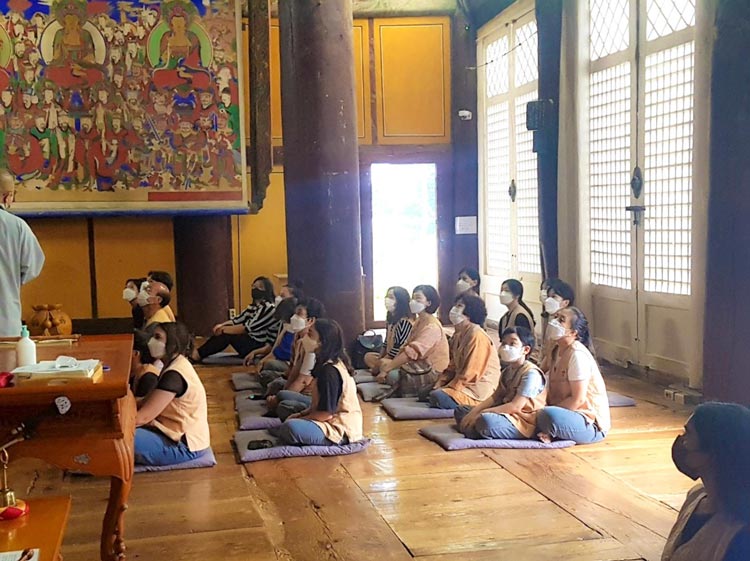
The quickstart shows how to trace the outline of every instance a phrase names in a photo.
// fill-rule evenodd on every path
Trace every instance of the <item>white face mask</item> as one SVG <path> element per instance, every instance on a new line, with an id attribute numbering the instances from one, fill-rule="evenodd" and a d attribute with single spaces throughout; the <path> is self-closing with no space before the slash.
<path id="1" fill-rule="evenodd" d="M 303 338 L 301 342 L 302 346 L 306 353 L 313 353 L 316 349 L 319 343 L 313 339 L 308 335 Z"/>
<path id="2" fill-rule="evenodd" d="M 296 333 L 302 330 L 306 327 L 306 320 L 295 313 L 292 317 L 290 321 L 290 326 L 292 333 Z"/>
<path id="3" fill-rule="evenodd" d="M 539 300 L 543 305 L 548 296 L 547 290 L 541 290 L 540 292 L 540 296 Z"/>
<path id="4" fill-rule="evenodd" d="M 554 314 L 561 309 L 561 305 L 559 301 L 553 297 L 549 297 L 544 300 L 544 305 L 545 311 L 549 314 Z"/>
<path id="5" fill-rule="evenodd" d="M 275 305 L 277 305 L 284 299 L 279 295 L 277 295 L 275 298 Z"/>
<path id="6" fill-rule="evenodd" d="M 142 289 L 138 294 L 137 297 L 137 302 L 139 306 L 143 307 L 148 306 L 150 302 L 149 303 L 150 296 L 146 291 Z"/>
<path id="7" fill-rule="evenodd" d="M 503 345 L 500 349 L 500 357 L 502 362 L 509 363 L 515 363 L 524 356 L 523 349 L 524 348 L 510 345 Z"/>
<path id="8" fill-rule="evenodd" d="M 500 294 L 500 301 L 502 304 L 507 306 L 509 304 L 513 301 L 514 297 L 512 293 L 508 291 L 502 291 Z"/>
<path id="9" fill-rule="evenodd" d="M 471 288 L 471 286 L 469 282 L 463 279 L 459 279 L 456 284 L 456 288 L 458 293 L 461 294 L 467 291 Z"/>
<path id="10" fill-rule="evenodd" d="M 425 310 L 426 305 L 413 299 L 409 301 L 409 306 L 411 313 L 416 314 L 418 314 Z"/>
<path id="11" fill-rule="evenodd" d="M 125 288 L 124 290 L 123 288 L 122 298 L 127 301 L 130 302 L 135 299 L 136 299 L 137 295 L 136 291 L 134 289 L 130 288 Z"/>
<path id="12" fill-rule="evenodd" d="M 462 323 L 467 319 L 463 312 L 461 308 L 454 306 L 449 313 L 449 319 L 453 325 L 458 325 Z"/>
<path id="13" fill-rule="evenodd" d="M 395 311 L 396 307 L 396 300 L 393 298 L 386 297 L 384 301 L 385 307 L 387 311 L 387 312 L 391 313 Z"/>
<path id="14" fill-rule="evenodd" d="M 148 346 L 150 354 L 153 358 L 160 359 L 164 357 L 166 344 L 162 341 L 156 339 L 152 337 L 148 342 Z"/>
<path id="15" fill-rule="evenodd" d="M 556 319 L 552 319 L 549 323 L 547 327 L 547 334 L 550 339 L 555 341 L 560 339 L 566 335 L 566 328 Z"/>
<path id="16" fill-rule="evenodd" d="M 313 370 L 316 361 L 316 357 L 315 353 L 311 352 L 305 355 L 303 362 L 300 368 L 300 373 L 304 375 L 309 374 Z"/>

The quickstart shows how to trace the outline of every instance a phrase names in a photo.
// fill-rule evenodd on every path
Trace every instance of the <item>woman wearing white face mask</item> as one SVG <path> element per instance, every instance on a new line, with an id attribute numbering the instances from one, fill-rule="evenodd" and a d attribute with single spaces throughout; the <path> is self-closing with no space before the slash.
<path id="1" fill-rule="evenodd" d="M 551 369 L 547 372 L 548 384 L 547 406 L 539 414 L 537 420 L 538 438 L 546 443 L 555 440 L 572 440 L 579 444 L 598 442 L 605 437 L 611 426 L 608 397 L 605 384 L 595 358 L 587 320 L 584 314 L 576 307 L 568 307 L 556 313 L 548 326 L 550 338 L 557 343 L 552 353 Z"/>
<path id="2" fill-rule="evenodd" d="M 305 368 L 307 364 L 305 359 L 308 353 L 313 352 L 314 347 L 309 337 L 310 331 L 318 319 L 325 317 L 325 308 L 319 300 L 310 298 L 298 304 L 295 315 L 291 318 L 289 328 L 294 334 L 291 357 L 288 363 L 273 360 L 262 363 L 259 379 L 261 383 L 266 389 L 267 404 L 270 411 L 274 411 L 278 404 L 277 393 L 284 389 L 294 392 L 310 395 L 312 383 L 310 371 Z"/>
<path id="3" fill-rule="evenodd" d="M 434 315 L 440 305 L 440 297 L 438 291 L 430 285 L 419 285 L 414 290 L 409 305 L 410 311 L 418 317 L 406 343 L 392 360 L 385 358 L 381 360 L 380 373 L 376 379 L 380 383 L 388 382 L 395 386 L 399 381 L 399 369 L 408 363 L 419 361 L 425 366 L 429 366 L 431 371 L 423 376 L 430 382 L 423 387 L 424 392 L 419 398 L 427 401 L 427 396 L 438 376 L 449 364 L 449 351 L 448 342 L 439 320 Z"/>
<path id="4" fill-rule="evenodd" d="M 385 305 L 387 312 L 386 322 L 387 326 L 385 345 L 381 353 L 366 353 L 363 358 L 365 363 L 375 376 L 379 373 L 382 359 L 391 360 L 397 356 L 401 348 L 407 341 L 414 324 L 409 307 L 410 296 L 407 290 L 399 286 L 395 286 L 388 289 L 385 299 Z"/>
<path id="5" fill-rule="evenodd" d="M 133 278 L 126 281 L 122 296 L 123 300 L 129 303 L 131 307 L 131 312 L 133 319 L 134 329 L 142 329 L 145 324 L 145 314 L 138 301 L 138 295 L 141 289 L 141 286 L 148 280 L 145 278 Z"/>
<path id="6" fill-rule="evenodd" d="M 559 311 L 575 304 L 575 293 L 573 289 L 570 285 L 559 279 L 555 278 L 545 280 L 546 289 L 543 292 L 542 306 L 544 310 L 542 314 L 542 326 L 543 332 L 541 355 L 539 362 L 541 369 L 546 372 L 551 367 L 551 356 L 556 344 L 555 341 L 550 339 L 547 327 L 550 318 Z"/>
<path id="7" fill-rule="evenodd" d="M 457 296 L 467 293 L 473 294 L 479 297 L 481 286 L 481 278 L 479 272 L 472 268 L 464 267 L 459 273 L 456 285 L 456 292 Z"/>
<path id="8" fill-rule="evenodd" d="M 192 342 L 187 327 L 178 323 L 163 323 L 156 326 L 147 346 L 152 357 L 163 361 L 165 365 L 156 386 L 140 404 L 136 415 L 135 452 L 135 464 L 158 466 L 177 464 L 198 458 L 210 448 L 210 441 L 205 388 L 187 357 Z"/>
<path id="9" fill-rule="evenodd" d="M 540 369 L 528 359 L 535 345 L 534 334 L 524 327 L 508 328 L 502 334 L 502 344 L 500 351 L 503 367 L 499 385 L 493 395 L 475 407 L 463 406 L 456 409 L 454 416 L 460 431 L 470 439 L 531 439 L 535 434 L 537 414 L 545 405 L 546 392 L 544 376 Z"/>
<path id="10" fill-rule="evenodd" d="M 524 289 L 522 283 L 515 279 L 506 279 L 501 286 L 500 302 L 508 308 L 508 312 L 500 319 L 499 327 L 500 334 L 510 327 L 523 327 L 529 330 L 533 333 L 535 328 L 535 322 L 533 313 L 523 300 Z"/>
<path id="11" fill-rule="evenodd" d="M 440 376 L 429 395 L 430 406 L 443 409 L 455 409 L 462 405 L 475 406 L 482 402 L 492 395 L 498 384 L 500 376 L 500 364 L 497 352 L 490 338 L 482 327 L 486 319 L 487 313 L 484 302 L 477 296 L 465 294 L 456 299 L 456 303 L 450 312 L 450 319 L 455 328 L 455 332 L 450 341 L 450 363 Z"/>

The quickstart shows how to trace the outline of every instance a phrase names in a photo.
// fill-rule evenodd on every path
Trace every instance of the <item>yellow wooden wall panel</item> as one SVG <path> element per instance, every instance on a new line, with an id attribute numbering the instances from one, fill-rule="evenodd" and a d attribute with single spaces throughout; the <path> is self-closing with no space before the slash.
<path id="1" fill-rule="evenodd" d="M 353 25 L 355 88 L 358 139 L 360 144 L 370 144 L 372 140 L 371 86 L 370 70 L 369 20 L 354 20 Z M 271 109 L 271 119 L 272 141 L 275 146 L 283 145 L 281 97 L 280 36 L 278 19 L 271 20 L 270 51 Z"/>
<path id="2" fill-rule="evenodd" d="M 413 18 L 374 19 L 376 92 L 378 131 L 378 144 L 450 143 L 450 19 L 446 17 L 434 18 Z"/>
<path id="3" fill-rule="evenodd" d="M 235 288 L 235 300 L 239 307 L 247 306 L 251 299 L 251 286 L 253 279 L 259 276 L 268 276 L 273 281 L 273 275 L 287 272 L 286 222 L 283 173 L 275 171 L 270 174 L 270 182 L 262 211 L 255 215 L 241 215 L 232 221 L 233 247 L 236 251 L 238 278 Z"/>
<path id="4" fill-rule="evenodd" d="M 370 68 L 371 60 L 370 53 L 369 20 L 354 20 L 353 35 L 355 71 L 355 91 L 357 115 L 357 127 L 359 144 L 372 144 L 371 82 L 370 77 Z"/>
<path id="5" fill-rule="evenodd" d="M 88 228 L 86 219 L 52 219 L 30 220 L 29 224 L 37 237 L 45 254 L 45 264 L 40 276 L 22 288 L 22 316 L 28 321 L 33 314 L 32 305 L 43 304 L 63 304 L 63 310 L 73 318 L 91 318 L 91 309 Z"/>
<path id="6" fill-rule="evenodd" d="M 126 218 L 103 218 L 94 220 L 94 238 L 96 269 L 98 314 L 100 318 L 125 317 L 130 316 L 130 306 L 122 300 L 122 289 L 127 278 L 145 276 L 149 270 L 163 270 L 175 275 L 174 241 L 172 218 L 150 218 L 128 217 Z M 172 308 L 177 314 L 176 288 L 172 292 Z M 189 278 L 181 281 L 188 282 Z"/>

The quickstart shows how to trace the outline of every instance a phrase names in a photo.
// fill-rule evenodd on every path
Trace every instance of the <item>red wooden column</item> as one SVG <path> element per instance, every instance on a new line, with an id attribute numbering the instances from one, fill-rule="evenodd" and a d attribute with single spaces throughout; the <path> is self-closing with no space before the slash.
<path id="1" fill-rule="evenodd" d="M 229 307 L 233 307 L 233 267 L 230 217 L 226 216 L 185 216 L 174 218 L 174 233 L 176 276 L 175 281 L 179 302 L 179 320 L 185 323 L 195 335 L 209 336 L 213 326 L 227 319 Z"/>
<path id="2" fill-rule="evenodd" d="M 289 279 L 303 279 L 306 293 L 323 300 L 331 317 L 341 323 L 348 341 L 364 328 L 358 149 L 356 119 L 351 0 L 280 0 L 279 7 L 286 214 Z"/>

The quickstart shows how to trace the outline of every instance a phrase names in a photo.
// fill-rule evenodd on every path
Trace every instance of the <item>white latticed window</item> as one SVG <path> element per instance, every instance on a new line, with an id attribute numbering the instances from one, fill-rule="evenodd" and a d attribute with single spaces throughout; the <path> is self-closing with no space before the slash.
<path id="1" fill-rule="evenodd" d="M 516 14 L 501 22 L 478 41 L 478 60 L 480 128 L 480 166 L 481 170 L 480 211 L 483 273 L 498 279 L 540 274 L 538 207 L 537 158 L 533 150 L 533 133 L 526 129 L 526 104 L 537 99 L 538 61 L 537 29 L 532 4 L 526 2 L 525 7 L 516 6 Z M 511 182 L 515 188 L 515 200 L 511 196 Z"/>
<path id="2" fill-rule="evenodd" d="M 692 166 L 695 0 L 589 0 L 589 177 L 591 282 L 597 285 L 625 289 L 640 287 L 645 291 L 677 295 L 690 295 L 692 250 L 691 245 L 693 170 Z M 631 189 L 631 179 L 636 165 L 643 173 L 642 189 Z M 634 216 L 625 211 L 627 207 L 644 209 Z"/>

